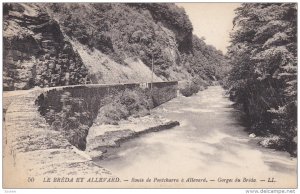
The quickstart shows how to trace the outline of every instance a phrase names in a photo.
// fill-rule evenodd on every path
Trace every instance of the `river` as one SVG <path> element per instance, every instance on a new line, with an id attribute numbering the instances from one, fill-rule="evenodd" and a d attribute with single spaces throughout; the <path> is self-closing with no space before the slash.
<path id="1" fill-rule="evenodd" d="M 224 96 L 224 90 L 219 86 L 212 86 L 207 89 L 191 97 L 180 96 L 168 102 L 153 110 L 153 114 L 159 114 L 171 120 L 176 120 L 180 122 L 180 126 L 168 130 L 146 134 L 134 139 L 128 141 L 124 143 L 105 159 L 97 161 L 98 164 L 110 170 L 122 179 L 132 180 L 132 177 L 139 178 L 152 178 L 156 177 L 163 178 L 206 178 L 208 182 L 194 185 L 193 187 L 281 187 L 296 186 L 297 159 L 290 157 L 288 153 L 267 149 L 257 145 L 257 139 L 249 137 L 244 128 L 239 122 L 239 112 L 231 107 L 232 102 Z M 234 182 L 236 178 L 240 179 L 242 183 L 226 183 L 225 179 L 232 179 Z M 255 182 L 248 183 L 243 181 L 253 181 L 255 178 Z M 277 182 L 267 182 L 273 180 Z"/>

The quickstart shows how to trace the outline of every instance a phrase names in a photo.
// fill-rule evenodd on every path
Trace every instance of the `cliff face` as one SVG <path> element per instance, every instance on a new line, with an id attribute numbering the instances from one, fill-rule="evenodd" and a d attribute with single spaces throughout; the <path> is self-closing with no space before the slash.
<path id="1" fill-rule="evenodd" d="M 191 53 L 192 51 L 192 36 L 193 26 L 185 12 L 186 11 L 182 8 L 177 7 L 175 4 L 161 3 L 160 4 L 156 3 L 130 3 L 126 5 L 128 5 L 133 7 L 137 7 L 138 9 L 147 10 L 148 10 L 151 15 L 153 19 L 156 23 L 160 22 L 160 24 L 157 24 L 163 26 L 169 29 L 175 34 L 177 45 L 177 49 L 181 52 L 187 53 Z"/>
<path id="2" fill-rule="evenodd" d="M 191 25 L 185 33 L 185 27 L 180 27 L 180 25 L 186 25 L 184 21 L 189 21 L 185 14 L 185 20 L 178 24 L 171 23 L 178 17 L 173 17 L 173 20 L 168 22 L 167 15 L 157 19 L 158 13 L 163 15 L 164 11 L 168 11 L 168 4 L 146 4 L 148 6 L 136 4 L 123 4 L 119 3 L 113 4 L 47 4 L 48 12 L 58 21 L 66 35 L 71 39 L 77 41 L 82 45 L 88 47 L 94 56 L 100 56 L 93 50 L 97 50 L 109 57 L 108 63 L 118 63 L 121 68 L 128 65 L 126 61 L 130 58 L 136 59 L 140 59 L 142 63 L 151 69 L 153 58 L 154 70 L 155 74 L 162 79 L 177 80 L 176 76 L 172 75 L 176 66 L 180 65 L 180 53 L 179 48 L 182 42 L 187 42 L 185 37 L 190 35 L 192 29 Z M 105 66 L 105 64 L 94 61 L 94 66 Z M 169 14 L 170 15 L 177 10 L 170 11 Z M 99 83 L 99 80 L 93 80 L 94 82 Z M 172 9 L 177 7 L 172 4 Z M 129 79 L 131 82 L 136 80 Z"/>
<path id="3" fill-rule="evenodd" d="M 37 5 L 31 4 L 5 4 L 4 23 L 4 69 L 3 74 L 4 90 L 9 90 L 28 89 L 35 86 L 46 87 L 68 85 L 86 83 L 88 73 L 87 69 L 82 62 L 80 57 L 77 52 L 74 51 L 70 42 L 66 41 L 57 22 L 50 17 L 42 8 Z"/>
<path id="4" fill-rule="evenodd" d="M 214 79 L 217 69 L 224 64 L 225 59 L 214 47 L 206 45 L 203 40 L 200 46 L 194 46 L 198 44 L 198 38 L 192 35 L 193 27 L 185 11 L 174 4 L 138 3 L 129 3 L 125 4 L 119 3 L 108 4 L 98 3 L 70 3 L 18 4 L 4 4 L 4 90 L 30 89 L 36 86 L 45 87 L 91 83 L 115 83 L 148 82 L 152 80 L 152 62 L 154 66 L 154 81 L 191 79 L 199 78 L 207 82 Z"/>

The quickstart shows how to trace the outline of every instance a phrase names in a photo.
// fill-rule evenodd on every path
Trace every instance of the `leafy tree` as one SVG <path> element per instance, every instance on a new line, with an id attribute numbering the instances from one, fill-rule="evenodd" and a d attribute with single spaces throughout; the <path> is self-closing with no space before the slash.
<path id="1" fill-rule="evenodd" d="M 228 81 L 231 97 L 238 103 L 243 105 L 244 110 L 248 116 L 251 130 L 259 134 L 267 135 L 274 134 L 284 138 L 284 144 L 283 149 L 293 153 L 296 148 L 295 143 L 293 140 L 296 135 L 296 129 L 297 101 L 296 97 L 297 93 L 297 40 L 296 25 L 297 11 L 296 4 L 290 3 L 245 3 L 236 9 L 236 16 L 234 20 L 235 29 L 231 36 L 231 45 L 229 48 L 228 55 L 232 68 Z"/>

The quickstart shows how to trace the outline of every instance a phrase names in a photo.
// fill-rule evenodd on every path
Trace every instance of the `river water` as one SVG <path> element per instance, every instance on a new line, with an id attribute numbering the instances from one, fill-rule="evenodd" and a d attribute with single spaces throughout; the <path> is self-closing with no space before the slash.
<path id="1" fill-rule="evenodd" d="M 106 158 L 96 162 L 100 165 L 108 169 L 122 179 L 131 181 L 132 177 L 145 179 L 149 177 L 168 178 L 207 178 L 207 183 L 197 183 L 196 187 L 281 187 L 296 186 L 297 159 L 290 157 L 288 153 L 260 147 L 255 138 L 250 138 L 243 127 L 239 122 L 239 112 L 231 107 L 232 103 L 229 99 L 224 96 L 224 90 L 219 86 L 211 86 L 207 90 L 200 92 L 196 95 L 189 97 L 180 96 L 168 102 L 153 110 L 154 114 L 159 114 L 171 120 L 176 120 L 180 122 L 180 126 L 168 130 L 146 134 L 123 143 L 120 148 L 117 148 L 113 154 Z M 235 179 L 240 177 L 241 183 L 226 183 L 225 179 Z M 255 182 L 247 183 L 248 179 L 256 179 Z M 267 182 L 273 180 L 277 182 Z"/>

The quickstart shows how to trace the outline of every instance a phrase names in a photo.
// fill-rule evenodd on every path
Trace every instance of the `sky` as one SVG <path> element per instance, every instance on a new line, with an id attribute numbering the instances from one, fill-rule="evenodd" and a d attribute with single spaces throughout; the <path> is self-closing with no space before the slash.
<path id="1" fill-rule="evenodd" d="M 206 43 L 214 46 L 225 54 L 227 51 L 226 47 L 229 46 L 229 34 L 231 31 L 233 26 L 232 22 L 235 15 L 234 10 L 241 4 L 237 3 L 175 3 L 180 7 L 184 7 L 184 8 L 192 23 L 194 28 L 193 33 L 199 37 L 199 38 L 204 37 Z"/>

